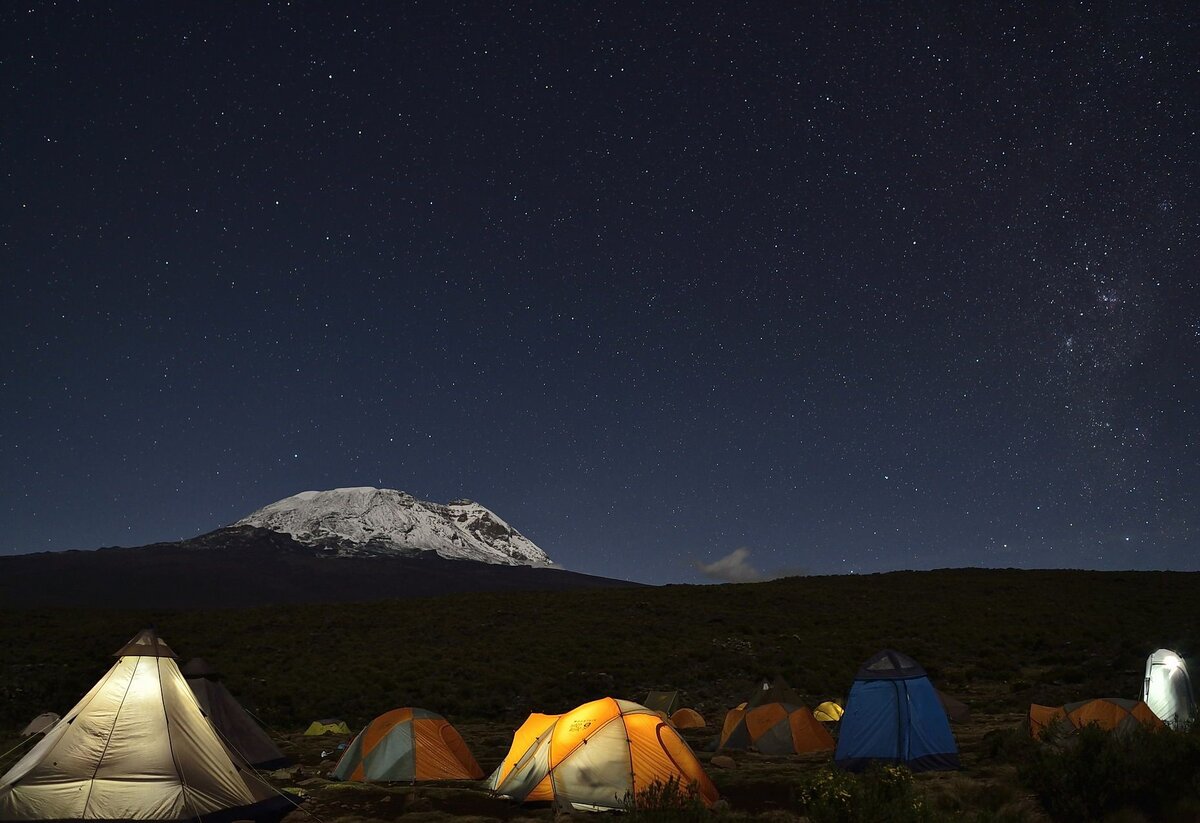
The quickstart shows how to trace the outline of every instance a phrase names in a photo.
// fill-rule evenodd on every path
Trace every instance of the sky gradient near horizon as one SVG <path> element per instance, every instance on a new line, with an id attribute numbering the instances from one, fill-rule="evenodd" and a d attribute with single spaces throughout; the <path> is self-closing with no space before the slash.
<path id="1" fill-rule="evenodd" d="M 800 9 L 705 2 L 661 8 L 582 4 L 258 4 L 37 4 L 1 9 L 0 141 L 7 189 L 0 215 L 5 321 L 0 337 L 0 554 L 190 538 L 298 491 L 373 484 L 430 500 L 479 500 L 572 570 L 656 582 L 962 566 L 1200 569 L 1200 195 L 1197 134 L 1199 10 L 1053 4 L 977 4 L 953 13 L 823 2 Z"/>

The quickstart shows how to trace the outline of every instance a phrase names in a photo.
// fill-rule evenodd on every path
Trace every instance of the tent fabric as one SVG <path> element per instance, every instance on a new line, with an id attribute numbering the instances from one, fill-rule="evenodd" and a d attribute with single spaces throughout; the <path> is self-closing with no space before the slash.
<path id="1" fill-rule="evenodd" d="M 388 712 L 376 718 L 356 736 L 333 770 L 335 779 L 347 781 L 388 781 L 481 780 L 484 774 L 460 734 L 445 718 L 433 712 L 418 708 L 400 708 Z"/>
<path id="2" fill-rule="evenodd" d="M 703 717 L 698 712 L 693 709 L 684 707 L 679 709 L 672 715 L 670 719 L 673 726 L 678 729 L 684 729 L 705 728 L 707 724 Z"/>
<path id="3" fill-rule="evenodd" d="M 638 805 L 638 800 L 651 786 L 675 780 L 684 791 L 691 789 L 702 802 L 711 807 L 719 795 L 691 750 L 678 734 L 654 712 L 632 701 L 605 698 L 582 705 L 562 716 L 532 715 L 515 735 L 512 748 L 488 782 L 495 794 L 523 802 L 552 801 L 581 810 L 623 809 Z"/>
<path id="4" fill-rule="evenodd" d="M 248 762 L 258 768 L 273 769 L 287 765 L 291 762 L 218 679 L 219 673 L 204 661 L 197 658 L 180 669 L 204 713 L 220 735 L 224 743 L 238 753 Z"/>
<path id="5" fill-rule="evenodd" d="M 835 749 L 835 741 L 808 708 L 779 703 L 771 703 L 743 710 L 732 710 L 727 717 L 717 749 L 754 749 L 764 754 L 778 755 L 798 753 L 829 752 Z"/>
<path id="6" fill-rule="evenodd" d="M 328 734 L 343 734 L 347 735 L 351 734 L 351 730 L 344 721 L 337 719 L 320 719 L 312 722 L 309 727 L 305 730 L 304 735 L 309 736 L 316 736 Z"/>
<path id="7" fill-rule="evenodd" d="M 784 703 L 799 706 L 804 705 L 804 701 L 787 682 L 782 676 L 777 676 L 773 681 L 769 682 L 765 679 L 761 681 L 760 685 L 751 693 L 746 702 L 747 708 L 753 708 L 760 705 L 772 703 Z"/>
<path id="8" fill-rule="evenodd" d="M 860 669 L 847 698 L 834 759 L 837 765 L 851 771 L 863 770 L 872 762 L 903 764 L 914 771 L 957 769 L 960 765 L 957 747 L 945 712 L 923 668 L 905 654 L 885 649 L 868 660 Z"/>
<path id="9" fill-rule="evenodd" d="M 938 698 L 949 720 L 955 723 L 965 723 L 970 721 L 971 717 L 971 712 L 969 706 L 965 703 L 952 696 L 947 695 L 939 690 L 935 690 Z"/>
<path id="10" fill-rule="evenodd" d="M 1196 716 L 1196 704 L 1186 664 L 1180 655 L 1168 649 L 1158 649 L 1147 658 L 1144 677 L 1142 699 L 1159 718 L 1172 727 L 1185 726 Z"/>
<path id="11" fill-rule="evenodd" d="M 645 707 L 657 712 L 661 712 L 669 717 L 683 705 L 678 691 L 650 691 L 642 703 Z"/>
<path id="12" fill-rule="evenodd" d="M 488 778 L 487 787 L 493 790 L 514 770 L 543 734 L 548 733 L 561 715 L 536 713 L 531 713 L 521 726 L 514 733 L 514 737 L 508 753 L 502 762 Z"/>
<path id="13" fill-rule="evenodd" d="M 121 649 L 125 653 L 92 688 L 0 781 L 0 820 L 177 821 L 218 821 L 278 816 L 293 805 L 259 779 L 251 767 L 221 742 L 185 681 L 167 647 L 152 630 L 143 631 Z"/>
<path id="14" fill-rule="evenodd" d="M 1059 723 L 1069 730 L 1077 730 L 1089 725 L 1094 725 L 1103 730 L 1124 733 L 1142 727 L 1153 729 L 1161 728 L 1165 725 L 1144 701 L 1116 698 L 1099 698 L 1069 703 L 1061 707 L 1050 707 L 1032 704 L 1026 721 L 1032 738 L 1041 739 L 1049 728 Z"/>
<path id="15" fill-rule="evenodd" d="M 1054 707 L 1037 704 L 1031 704 L 1026 721 L 1030 735 L 1035 740 L 1040 739 L 1045 734 L 1045 730 L 1060 721 L 1065 720 L 1066 714 L 1062 707 Z"/>
<path id="16" fill-rule="evenodd" d="M 28 737 L 49 731 L 61 718 L 57 713 L 51 712 L 44 712 L 33 719 L 21 732 L 21 737 Z"/>
<path id="17" fill-rule="evenodd" d="M 843 707 L 834 701 L 825 701 L 818 705 L 813 712 L 815 718 L 819 721 L 826 723 L 835 723 L 840 720 L 844 712 Z"/>

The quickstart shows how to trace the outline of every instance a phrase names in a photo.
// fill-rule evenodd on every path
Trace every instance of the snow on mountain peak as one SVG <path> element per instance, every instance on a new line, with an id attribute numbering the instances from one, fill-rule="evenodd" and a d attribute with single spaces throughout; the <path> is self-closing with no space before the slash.
<path id="1" fill-rule="evenodd" d="M 457 500 L 445 505 L 420 500 L 402 491 L 369 487 L 355 487 L 320 491 L 305 491 L 263 507 L 232 525 L 237 526 L 255 526 L 289 534 L 300 543 L 337 548 L 343 554 L 433 551 L 445 558 L 466 559 L 496 564 L 541 566 L 550 565 L 551 561 L 539 547 L 485 507 L 471 500 Z"/>

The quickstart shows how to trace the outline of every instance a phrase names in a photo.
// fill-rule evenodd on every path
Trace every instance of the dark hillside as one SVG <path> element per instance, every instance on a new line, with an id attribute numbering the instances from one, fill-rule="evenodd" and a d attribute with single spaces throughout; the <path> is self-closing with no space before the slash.
<path id="1" fill-rule="evenodd" d="M 640 585 L 557 569 L 442 559 L 431 552 L 403 555 L 341 557 L 294 541 L 290 536 L 263 529 L 234 526 L 187 540 L 139 547 L 28 554 L 0 558 L 0 603 L 7 606 L 105 608 L 118 603 L 128 608 L 171 609 L 236 608 L 294 603 L 362 602 L 490 591 L 535 591 Z"/>
<path id="2" fill-rule="evenodd" d="M 1051 704 L 1088 696 L 1138 696 L 1144 656 L 1161 645 L 1190 656 L 1200 649 L 1200 574 L 989 570 L 947 570 L 866 576 L 793 578 L 757 584 L 468 595 L 367 604 L 297 605 L 245 610 L 165 611 L 53 609 L 0 611 L 0 725 L 15 728 L 43 710 L 66 711 L 110 664 L 112 652 L 144 625 L 152 623 L 180 655 L 205 657 L 225 671 L 230 689 L 274 727 L 293 728 L 316 717 L 341 716 L 356 727 L 387 708 L 421 705 L 459 719 L 520 720 L 531 710 L 557 712 L 604 694 L 640 699 L 649 688 L 682 688 L 688 703 L 715 717 L 742 699 L 754 678 L 779 673 L 813 699 L 844 695 L 860 662 L 883 646 L 903 650 L 925 665 L 939 686 L 985 712 L 1023 712 L 1031 701 Z"/>

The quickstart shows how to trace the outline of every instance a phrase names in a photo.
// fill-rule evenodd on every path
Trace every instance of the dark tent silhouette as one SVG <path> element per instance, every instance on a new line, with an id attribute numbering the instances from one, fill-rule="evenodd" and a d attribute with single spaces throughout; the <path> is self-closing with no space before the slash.
<path id="1" fill-rule="evenodd" d="M 663 713 L 669 717 L 683 705 L 678 691 L 650 691 L 642 704 L 653 711 Z"/>
<path id="2" fill-rule="evenodd" d="M 219 672 L 201 658 L 194 658 L 180 669 L 205 714 L 226 743 L 255 767 L 267 769 L 279 768 L 291 762 L 221 682 Z"/>
<path id="3" fill-rule="evenodd" d="M 773 681 L 769 682 L 764 678 L 761 682 L 760 686 L 753 691 L 746 701 L 746 709 L 752 709 L 758 706 L 773 703 L 781 703 L 796 706 L 802 706 L 806 703 L 801 697 L 787 682 L 782 676 L 777 676 Z"/>

